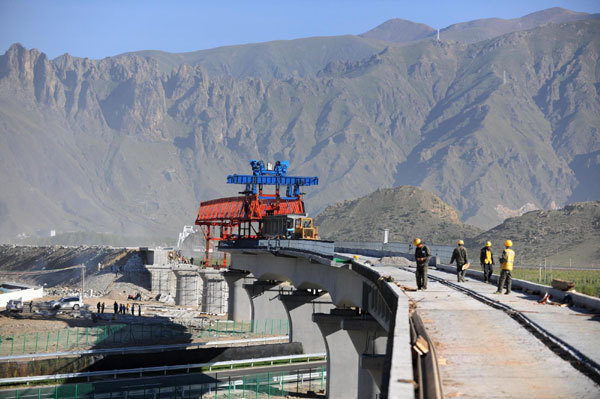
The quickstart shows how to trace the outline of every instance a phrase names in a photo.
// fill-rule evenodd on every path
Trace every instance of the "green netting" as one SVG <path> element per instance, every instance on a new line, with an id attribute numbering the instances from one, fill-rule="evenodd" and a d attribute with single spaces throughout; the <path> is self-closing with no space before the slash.
<path id="1" fill-rule="evenodd" d="M 167 376 L 162 382 L 155 381 L 149 382 L 145 385 L 129 381 L 115 380 L 109 385 L 113 388 L 108 390 L 106 382 L 73 384 L 68 384 L 60 386 L 0 391 L 0 399 L 36 398 L 41 399 L 59 398 L 64 399 L 97 398 L 125 398 L 129 399 L 146 398 L 158 399 L 177 398 L 248 398 L 282 398 L 293 392 L 319 391 L 324 394 L 326 383 L 326 374 L 324 366 L 289 372 L 272 372 L 232 377 L 201 383 L 178 385 L 169 385 Z M 125 389 L 133 385 L 137 387 L 134 389 Z M 210 377 L 202 375 L 204 380 Z"/>
<path id="2" fill-rule="evenodd" d="M 58 352 L 122 346 L 193 342 L 197 338 L 204 339 L 228 336 L 237 338 L 277 335 L 289 335 L 289 324 L 287 319 L 278 320 L 259 320 L 238 322 L 226 320 L 211 320 L 209 325 L 199 330 L 191 330 L 175 325 L 151 324 L 114 324 L 95 327 L 75 328 L 43 332 L 32 332 L 0 336 L 0 356 L 10 356 L 14 355 Z"/>
<path id="3" fill-rule="evenodd" d="M 191 340 L 192 334 L 179 326 L 120 324 L 114 324 L 96 327 L 74 328 L 43 332 L 34 332 L 19 334 L 13 334 L 9 336 L 0 336 L 0 356 L 68 351 L 89 349 L 97 347 L 110 347 L 126 345 L 142 345 L 169 342 L 187 342 Z"/>
<path id="4" fill-rule="evenodd" d="M 233 321 L 227 320 L 217 320 L 212 326 L 202 329 L 199 335 L 200 338 L 210 337 L 231 336 L 258 336 L 281 335 L 289 335 L 289 323 L 288 319 L 270 319 L 267 320 Z"/>

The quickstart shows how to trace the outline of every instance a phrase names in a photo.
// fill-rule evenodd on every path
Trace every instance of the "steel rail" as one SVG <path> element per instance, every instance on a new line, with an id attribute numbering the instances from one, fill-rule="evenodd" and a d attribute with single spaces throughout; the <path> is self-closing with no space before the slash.
<path id="1" fill-rule="evenodd" d="M 232 369 L 236 365 L 249 364 L 252 368 L 257 363 L 270 363 L 270 365 L 277 361 L 287 360 L 291 363 L 295 360 L 302 359 L 306 359 L 307 364 L 313 358 L 321 358 L 326 357 L 326 353 L 315 353 L 309 354 L 294 355 L 236 360 L 182 365 L 164 366 L 146 367 L 130 369 L 106 370 L 91 372 L 70 373 L 38 376 L 16 377 L 0 379 L 0 385 L 4 384 L 25 383 L 36 381 L 58 380 L 76 378 L 80 378 L 113 375 L 115 379 L 117 375 L 128 374 L 139 374 L 141 377 L 144 372 L 162 372 L 165 374 L 170 371 L 186 369 L 189 374 L 189 369 L 207 368 L 211 371 L 213 367 L 221 367 L 228 366 Z"/>
<path id="2" fill-rule="evenodd" d="M 470 289 L 447 280 L 430 274 L 428 278 L 461 292 L 491 307 L 502 311 L 520 324 L 541 342 L 557 355 L 571 364 L 576 369 L 598 384 L 600 384 L 600 365 L 565 341 L 551 333 L 519 311 L 509 306 Z M 415 272 L 407 268 L 402 267 L 403 270 Z"/>

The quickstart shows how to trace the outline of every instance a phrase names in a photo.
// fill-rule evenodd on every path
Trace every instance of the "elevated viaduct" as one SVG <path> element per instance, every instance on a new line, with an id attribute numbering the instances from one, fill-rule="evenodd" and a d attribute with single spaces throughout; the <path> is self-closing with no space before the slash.
<path id="1" fill-rule="evenodd" d="M 290 340 L 302 343 L 305 351 L 327 351 L 327 392 L 329 398 L 383 398 L 393 391 L 393 398 L 414 398 L 414 382 L 411 352 L 408 299 L 396 285 L 384 281 L 376 269 L 351 257 L 334 256 L 333 243 L 319 242 L 252 240 L 234 242 L 222 242 L 219 249 L 231 254 L 231 265 L 225 276 L 229 289 L 229 317 L 234 320 L 247 320 L 265 318 L 278 318 L 282 315 L 289 317 L 291 329 Z"/>
<path id="2" fill-rule="evenodd" d="M 429 290 L 411 294 L 400 287 L 414 286 L 414 274 L 405 267 L 373 267 L 374 257 L 400 255 L 369 250 L 343 249 L 344 253 L 335 253 L 333 243 L 266 240 L 240 240 L 221 243 L 220 250 L 231 253 L 231 265 L 225 276 L 229 289 L 228 318 L 236 320 L 289 317 L 291 327 L 290 341 L 301 342 L 307 352 L 327 351 L 327 398 L 415 398 L 415 388 L 422 382 L 416 397 L 443 397 L 442 390 L 413 372 L 414 354 L 413 346 L 419 333 L 410 322 L 410 307 L 419 303 L 436 345 L 429 345 L 432 352 L 439 343 L 442 350 L 441 364 L 452 363 L 440 373 L 451 396 L 466 397 L 552 397 L 556 393 L 568 397 L 599 397 L 600 355 L 593 337 L 600 333 L 597 314 L 577 309 L 552 307 L 551 317 L 535 319 L 545 337 L 537 337 L 513 320 L 519 306 L 530 312 L 534 297 L 530 294 L 548 288 L 516 281 L 513 287 L 523 290 L 523 295 L 514 293 L 509 302 L 514 309 L 488 294 L 496 290 L 494 286 L 477 281 L 479 273 L 471 270 L 463 293 L 441 284 L 456 277 L 452 269 L 442 265 L 432 273 L 438 280 L 430 281 Z M 576 294 L 576 305 L 586 306 L 596 312 L 600 311 L 600 301 Z M 558 321 L 573 328 L 553 335 L 550 326 Z M 493 306 L 476 305 L 477 301 L 464 294 L 469 291 L 481 301 Z M 438 363 L 429 366 L 435 375 Z M 546 364 L 553 368 L 552 372 L 543 371 Z M 585 339 L 577 340 L 584 330 Z M 462 315 L 468 315 L 463 326 Z"/>

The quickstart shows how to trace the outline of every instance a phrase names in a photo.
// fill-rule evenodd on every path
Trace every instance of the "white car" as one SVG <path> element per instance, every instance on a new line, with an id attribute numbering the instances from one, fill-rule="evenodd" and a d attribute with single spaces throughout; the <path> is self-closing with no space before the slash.
<path id="1" fill-rule="evenodd" d="M 69 309 L 78 310 L 83 307 L 84 304 L 79 296 L 71 296 L 67 297 L 64 297 L 58 300 L 51 301 L 50 308 L 54 310 L 65 309 Z"/>
<path id="2" fill-rule="evenodd" d="M 6 306 L 6 309 L 11 312 L 23 312 L 23 303 L 21 299 L 13 299 L 9 300 Z"/>

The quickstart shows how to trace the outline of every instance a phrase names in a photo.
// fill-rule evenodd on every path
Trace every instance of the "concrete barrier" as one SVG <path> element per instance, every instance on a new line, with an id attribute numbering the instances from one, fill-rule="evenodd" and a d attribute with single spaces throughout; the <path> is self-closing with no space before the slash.
<path id="1" fill-rule="evenodd" d="M 403 257 L 411 261 L 415 261 L 414 253 L 412 254 L 401 252 L 386 250 L 381 250 L 364 248 L 360 248 L 338 247 L 336 245 L 336 252 L 347 253 L 372 257 Z M 430 258 L 429 266 L 434 266 L 438 263 L 438 259 L 435 255 Z"/>
<path id="2" fill-rule="evenodd" d="M 548 293 L 553 301 L 564 301 L 566 295 L 570 295 L 573 305 L 580 307 L 596 312 L 600 311 L 600 298 L 594 297 L 580 293 L 571 291 L 567 292 L 556 289 L 549 286 L 524 280 L 516 279 L 512 278 L 512 288 L 528 292 L 534 294 L 542 295 Z M 466 274 L 469 277 L 484 281 L 483 280 L 483 272 L 469 268 Z M 448 265 L 438 264 L 436 269 L 445 271 L 456 275 L 456 266 Z M 498 284 L 499 275 L 492 275 L 491 280 L 494 284 Z"/>

